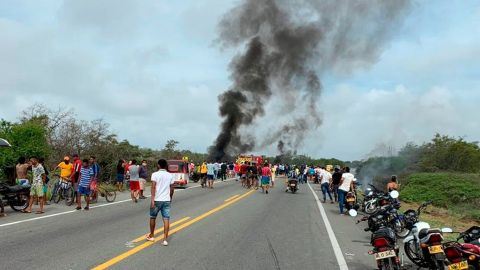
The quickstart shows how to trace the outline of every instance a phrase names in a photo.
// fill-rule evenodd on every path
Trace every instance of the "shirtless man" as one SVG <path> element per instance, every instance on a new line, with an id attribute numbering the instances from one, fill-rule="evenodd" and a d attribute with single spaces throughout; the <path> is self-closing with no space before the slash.
<path id="1" fill-rule="evenodd" d="M 391 178 L 390 182 L 387 185 L 387 192 L 390 192 L 394 190 L 398 190 L 398 187 L 397 178 L 394 174 Z"/>
<path id="2" fill-rule="evenodd" d="M 27 171 L 30 166 L 32 166 L 28 163 L 26 163 L 26 158 L 24 157 L 20 157 L 16 166 L 16 175 L 15 173 L 16 179 L 16 184 L 25 185 L 23 184 L 28 184 L 29 182 L 27 175 Z"/>

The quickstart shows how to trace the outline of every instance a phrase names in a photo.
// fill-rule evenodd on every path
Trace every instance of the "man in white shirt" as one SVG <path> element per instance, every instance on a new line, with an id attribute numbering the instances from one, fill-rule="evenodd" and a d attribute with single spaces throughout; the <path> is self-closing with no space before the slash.
<path id="1" fill-rule="evenodd" d="M 174 181 L 173 177 L 170 173 L 166 171 L 168 165 L 166 159 L 160 159 L 158 162 L 158 166 L 159 170 L 152 174 L 151 181 L 152 179 L 151 194 L 150 217 L 150 234 L 146 236 L 148 241 L 154 241 L 154 232 L 156 224 L 156 218 L 159 212 L 161 212 L 163 220 L 164 228 L 164 239 L 162 244 L 167 247 L 168 243 L 167 240 L 168 239 L 170 215 L 170 210 L 171 198 L 173 194 L 174 189 L 173 188 Z"/>
<path id="2" fill-rule="evenodd" d="M 340 212 L 341 215 L 344 215 L 343 211 L 344 207 L 346 194 L 351 190 L 354 190 L 354 179 L 355 179 L 354 175 L 350 173 L 350 168 L 346 166 L 345 171 L 342 175 L 342 180 L 341 178 L 340 184 L 338 188 L 338 197 Z"/>
<path id="3" fill-rule="evenodd" d="M 330 191 L 330 187 L 332 180 L 332 174 L 323 168 L 321 168 L 320 173 L 320 178 L 321 188 L 323 195 L 323 203 L 327 202 L 326 201 L 326 195 L 328 194 L 329 197 L 332 205 L 334 202 Z"/>

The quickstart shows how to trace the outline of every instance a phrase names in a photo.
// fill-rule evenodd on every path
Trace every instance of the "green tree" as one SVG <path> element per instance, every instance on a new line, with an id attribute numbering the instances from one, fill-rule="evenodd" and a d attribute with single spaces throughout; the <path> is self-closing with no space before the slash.
<path id="1" fill-rule="evenodd" d="M 13 176 L 13 168 L 18 158 L 22 156 L 28 158 L 34 156 L 48 158 L 49 152 L 50 152 L 47 140 L 45 127 L 36 121 L 28 121 L 17 124 L 13 124 L 3 120 L 0 123 L 0 137 L 8 140 L 12 146 L 11 148 L 5 148 L 0 151 L 0 168 L 7 177 L 11 179 Z"/>
<path id="2" fill-rule="evenodd" d="M 171 139 L 167 141 L 162 151 L 162 157 L 168 159 L 177 158 L 182 158 L 178 156 L 181 154 L 180 153 L 180 152 L 176 150 L 176 148 L 179 143 L 179 142 L 173 139 Z"/>

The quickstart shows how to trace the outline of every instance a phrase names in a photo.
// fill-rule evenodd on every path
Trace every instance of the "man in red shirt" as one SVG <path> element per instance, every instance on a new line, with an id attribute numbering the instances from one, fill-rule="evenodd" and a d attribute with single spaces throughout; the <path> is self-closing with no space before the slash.
<path id="1" fill-rule="evenodd" d="M 242 187 L 247 187 L 247 177 L 248 165 L 243 162 L 242 163 L 240 166 L 240 174 L 242 185 Z"/>
<path id="2" fill-rule="evenodd" d="M 72 180 L 72 184 L 77 184 L 79 178 L 80 172 L 82 166 L 82 162 L 79 158 L 78 154 L 74 154 L 73 157 L 73 169 Z M 75 189 L 76 191 L 76 188 Z"/>
<path id="3" fill-rule="evenodd" d="M 237 163 L 235 163 L 234 166 L 234 171 L 236 180 L 237 182 L 240 178 L 240 165 Z"/>

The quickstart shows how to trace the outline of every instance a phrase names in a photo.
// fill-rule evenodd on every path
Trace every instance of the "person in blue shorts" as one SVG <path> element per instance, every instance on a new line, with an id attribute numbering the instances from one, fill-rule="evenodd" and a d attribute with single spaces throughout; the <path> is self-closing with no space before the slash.
<path id="1" fill-rule="evenodd" d="M 83 159 L 82 162 L 82 166 L 80 170 L 79 181 L 77 191 L 77 206 L 76 210 L 78 210 L 82 209 L 81 204 L 81 196 L 84 196 L 86 201 L 86 206 L 83 210 L 89 210 L 90 196 L 90 184 L 94 176 L 94 172 L 93 170 L 89 165 L 89 160 L 87 159 Z"/>
<path id="2" fill-rule="evenodd" d="M 164 246 L 168 246 L 168 239 L 170 220 L 170 216 L 171 200 L 173 195 L 174 189 L 173 187 L 174 183 L 174 179 L 172 175 L 167 170 L 167 161 L 164 159 L 160 159 L 158 162 L 158 166 L 159 170 L 152 174 L 151 178 L 152 182 L 151 191 L 150 218 L 149 223 L 150 233 L 146 235 L 147 241 L 155 241 L 154 237 L 154 233 L 156 224 L 156 219 L 159 212 L 161 213 L 163 219 L 164 229 L 163 234 L 164 238 L 162 244 Z"/>

